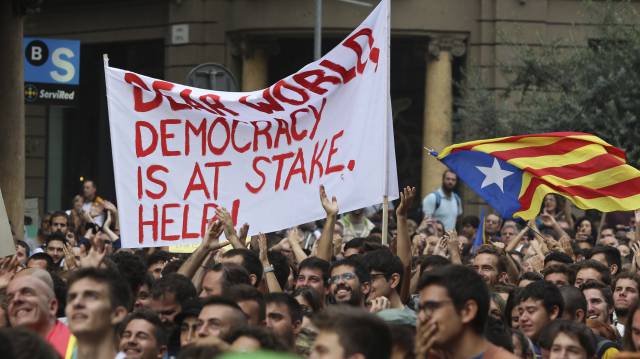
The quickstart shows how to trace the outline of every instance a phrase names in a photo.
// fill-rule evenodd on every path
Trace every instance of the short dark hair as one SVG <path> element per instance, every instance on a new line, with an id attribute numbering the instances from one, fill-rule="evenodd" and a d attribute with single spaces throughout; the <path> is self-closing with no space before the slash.
<path id="1" fill-rule="evenodd" d="M 299 263 L 298 272 L 306 268 L 314 270 L 320 270 L 322 273 L 323 281 L 325 285 L 329 285 L 328 284 L 330 273 L 329 269 L 331 264 L 327 261 L 316 257 L 308 257 Z"/>
<path id="2" fill-rule="evenodd" d="M 503 348 L 510 352 L 513 352 L 513 344 L 511 336 L 511 332 L 509 329 L 501 319 L 497 319 L 491 316 L 487 317 L 487 324 L 485 329 L 484 334 L 488 341 L 495 345 Z"/>
<path id="3" fill-rule="evenodd" d="M 319 312 L 322 308 L 322 300 L 318 292 L 310 287 L 306 286 L 302 286 L 296 288 L 292 293 L 292 297 L 295 298 L 299 296 L 303 297 L 309 304 L 311 308 L 310 309 L 315 313 Z M 305 313 L 303 309 L 303 315 L 309 315 L 313 313 Z"/>
<path id="4" fill-rule="evenodd" d="M 343 305 L 335 305 L 327 308 L 313 318 L 313 324 L 321 331 L 336 332 L 340 344 L 344 350 L 344 356 L 347 357 L 360 353 L 366 358 L 371 359 L 385 359 L 390 357 L 392 347 L 391 334 L 388 326 L 382 319 L 374 315 L 363 310 Z"/>
<path id="5" fill-rule="evenodd" d="M 467 215 L 462 218 L 461 222 L 461 226 L 465 227 L 464 226 L 468 225 L 476 229 L 480 226 L 480 221 L 478 217 L 474 215 Z"/>
<path id="6" fill-rule="evenodd" d="M 401 284 L 403 275 L 404 267 L 399 257 L 393 254 L 390 250 L 386 248 L 365 253 L 362 257 L 362 261 L 369 271 L 375 270 L 383 273 L 386 280 L 389 280 L 393 274 L 399 274 L 399 283 Z M 401 285 L 400 284 L 394 289 L 399 293 Z"/>
<path id="7" fill-rule="evenodd" d="M 578 272 L 583 269 L 589 269 L 587 268 L 593 269 L 599 272 L 601 276 L 601 281 L 606 284 L 610 284 L 611 282 L 610 269 L 603 264 L 595 260 L 591 259 L 589 259 L 576 263 L 572 266 L 575 270 L 577 276 Z"/>
<path id="8" fill-rule="evenodd" d="M 154 283 L 151 289 L 151 295 L 153 299 L 158 299 L 165 296 L 169 293 L 173 293 L 177 302 L 183 304 L 184 302 L 197 296 L 196 289 L 192 282 L 186 277 L 180 274 L 172 273 L 159 279 Z"/>
<path id="9" fill-rule="evenodd" d="M 499 273 L 503 273 L 507 272 L 507 266 L 504 255 L 494 246 L 490 244 L 484 244 L 479 247 L 476 253 L 476 256 L 480 254 L 490 254 L 496 256 L 497 260 L 497 269 Z"/>
<path id="10" fill-rule="evenodd" d="M 571 337 L 577 338 L 580 344 L 586 352 L 586 357 L 590 358 L 594 357 L 596 350 L 596 344 L 591 331 L 585 324 L 564 320 L 556 320 L 551 323 L 542 329 L 540 344 L 545 349 L 550 349 L 553 344 L 553 342 L 559 333 L 563 333 Z"/>
<path id="11" fill-rule="evenodd" d="M 610 246 L 605 246 L 597 245 L 591 249 L 589 259 L 591 259 L 594 255 L 599 254 L 604 254 L 606 260 L 609 267 L 615 264 L 620 272 L 622 270 L 621 263 L 621 255 L 618 249 L 614 247 Z"/>
<path id="12" fill-rule="evenodd" d="M 45 240 L 44 246 L 45 250 L 48 246 L 50 242 L 55 241 L 61 241 L 65 246 L 68 242 L 66 238 L 63 233 L 57 232 L 53 232 L 49 234 Z"/>
<path id="13" fill-rule="evenodd" d="M 265 304 L 264 295 L 255 287 L 249 284 L 237 284 L 227 289 L 223 294 L 226 297 L 237 303 L 241 301 L 254 301 L 258 303 L 259 309 L 260 320 L 264 320 L 265 314 Z"/>
<path id="14" fill-rule="evenodd" d="M 536 281 L 540 281 L 544 279 L 542 275 L 543 274 L 541 274 L 537 272 L 523 272 L 518 279 L 518 283 L 523 280 Z"/>
<path id="15" fill-rule="evenodd" d="M 640 290 L 640 275 L 634 272 L 624 271 L 616 275 L 612 283 L 612 288 L 615 292 L 615 288 L 617 284 L 617 281 L 621 279 L 628 279 L 634 281 L 636 284 L 637 289 Z"/>
<path id="16" fill-rule="evenodd" d="M 232 344 L 236 340 L 241 337 L 249 337 L 256 340 L 260 343 L 260 350 L 264 350 L 280 352 L 286 352 L 289 348 L 276 336 L 274 332 L 264 327 L 252 326 L 244 326 L 231 331 L 231 332 L 223 338 L 228 343 Z"/>
<path id="17" fill-rule="evenodd" d="M 255 286 L 258 286 L 263 276 L 263 267 L 260 261 L 258 255 L 254 251 L 244 248 L 235 248 L 223 253 L 222 256 L 224 258 L 228 258 L 236 256 L 242 256 L 242 264 L 249 274 L 254 274 L 256 277 L 256 282 Z"/>
<path id="18" fill-rule="evenodd" d="M 51 256 L 46 253 L 42 252 L 32 254 L 28 259 L 27 262 L 31 260 L 45 260 L 47 263 L 47 270 L 50 271 L 54 265 L 54 262 Z"/>
<path id="19" fill-rule="evenodd" d="M 19 246 L 25 249 L 25 254 L 27 258 L 29 258 L 31 250 L 29 246 L 25 241 L 21 240 L 17 240 L 16 242 L 16 246 Z"/>
<path id="20" fill-rule="evenodd" d="M 138 309 L 129 314 L 119 325 L 118 333 L 121 338 L 127 326 L 131 321 L 138 319 L 146 321 L 153 326 L 154 330 L 152 330 L 159 348 L 160 347 L 168 344 L 168 335 L 165 331 L 162 323 L 160 319 L 156 313 L 148 309 Z"/>
<path id="21" fill-rule="evenodd" d="M 545 256 L 544 261 L 544 265 L 546 266 L 548 262 L 553 261 L 555 261 L 566 264 L 571 264 L 574 262 L 570 256 L 565 253 L 558 251 L 551 251 Z"/>
<path id="22" fill-rule="evenodd" d="M 247 316 L 242 310 L 237 303 L 228 298 L 220 296 L 212 296 L 207 298 L 202 301 L 202 309 L 208 306 L 214 305 L 223 306 L 233 309 L 236 314 L 231 330 L 247 325 Z"/>
<path id="23" fill-rule="evenodd" d="M 417 258 L 417 262 L 421 265 L 421 269 L 423 272 L 426 268 L 430 267 L 433 269 L 452 264 L 450 260 L 442 256 L 438 255 L 423 255 Z"/>
<path id="24" fill-rule="evenodd" d="M 416 331 L 416 327 L 412 325 L 406 324 L 396 324 L 387 322 L 391 333 L 393 348 L 396 348 L 405 353 L 404 358 L 409 359 L 415 358 L 414 352 L 415 348 Z"/>
<path id="25" fill-rule="evenodd" d="M 62 211 L 56 211 L 50 215 L 49 220 L 49 224 L 52 225 L 53 225 L 53 219 L 59 217 L 63 217 L 66 219 L 67 223 L 68 226 L 70 223 L 69 217 L 66 212 Z"/>
<path id="26" fill-rule="evenodd" d="M 365 245 L 366 238 L 360 237 L 356 237 L 345 243 L 343 249 L 345 252 L 349 249 L 357 249 L 359 254 L 363 254 L 365 251 L 364 247 Z"/>
<path id="27" fill-rule="evenodd" d="M 535 281 L 526 286 L 519 294 L 518 298 L 520 303 L 528 299 L 541 300 L 548 314 L 552 312 L 554 306 L 558 308 L 558 318 L 561 317 L 564 309 L 564 302 L 559 289 L 551 283 L 544 281 Z"/>
<path id="28" fill-rule="evenodd" d="M 582 291 L 578 288 L 572 285 L 567 285 L 559 288 L 561 294 L 563 298 L 563 302 L 565 306 L 564 311 L 566 313 L 570 313 L 572 320 L 575 320 L 575 314 L 577 310 L 582 309 L 585 315 L 583 322 L 587 319 L 586 318 L 588 308 L 588 304 L 584 295 Z"/>
<path id="29" fill-rule="evenodd" d="M 482 334 L 487 321 L 490 304 L 489 289 L 478 273 L 471 268 L 459 265 L 448 265 L 423 274 L 418 283 L 418 292 L 426 287 L 432 285 L 437 285 L 445 288 L 455 307 L 458 311 L 462 310 L 465 304 L 468 300 L 472 300 L 476 302 L 478 309 L 476 316 L 471 322 L 471 328 L 478 334 Z"/>
<path id="30" fill-rule="evenodd" d="M 585 290 L 591 289 L 595 289 L 600 291 L 610 309 L 613 308 L 613 295 L 610 286 L 602 282 L 595 280 L 589 280 L 584 283 L 580 285 L 580 290 L 584 293 Z"/>
<path id="31" fill-rule="evenodd" d="M 371 281 L 370 274 L 366 269 L 366 267 L 356 258 L 349 257 L 333 262 L 330 267 L 329 272 L 330 273 L 336 268 L 342 266 L 348 266 L 353 268 L 356 275 L 361 283 L 369 282 Z"/>
<path id="32" fill-rule="evenodd" d="M 299 303 L 291 295 L 284 293 L 281 292 L 277 293 L 270 293 L 265 296 L 265 305 L 274 304 L 282 304 L 287 306 L 289 313 L 293 323 L 302 321 L 303 317 L 302 313 L 302 309 Z"/>
<path id="33" fill-rule="evenodd" d="M 16 359 L 49 359 L 60 358 L 59 354 L 47 340 L 33 331 L 23 327 L 6 327 L 0 329 L 0 348 L 2 348 L 3 358 Z"/>
<path id="34" fill-rule="evenodd" d="M 77 281 L 84 279 L 88 279 L 99 283 L 106 284 L 109 292 L 110 303 L 112 309 L 119 307 L 123 307 L 130 311 L 133 304 L 133 297 L 129 285 L 116 270 L 103 269 L 99 269 L 91 267 L 86 268 L 82 268 L 71 273 L 71 274 L 67 281 L 69 290 Z"/>
<path id="35" fill-rule="evenodd" d="M 215 263 L 215 264 L 207 266 L 207 273 L 212 271 L 215 272 L 222 272 L 222 288 L 223 292 L 235 285 L 242 284 L 250 284 L 250 280 L 248 271 L 243 266 L 233 263 Z"/>
<path id="36" fill-rule="evenodd" d="M 121 251 L 119 251 L 109 256 L 109 257 L 115 264 L 122 275 L 128 282 L 133 294 L 137 291 L 141 285 L 145 282 L 146 270 L 144 263 L 140 257 L 132 253 Z"/>
<path id="37" fill-rule="evenodd" d="M 168 252 L 160 250 L 155 252 L 148 256 L 147 261 L 146 260 L 147 269 L 150 267 L 154 264 L 160 262 L 167 262 L 172 259 L 173 256 Z"/>
<path id="38" fill-rule="evenodd" d="M 546 280 L 546 276 L 553 273 L 559 273 L 564 274 L 568 277 L 569 284 L 574 285 L 575 281 L 576 272 L 572 268 L 565 264 L 554 264 L 542 269 L 542 273 Z"/>

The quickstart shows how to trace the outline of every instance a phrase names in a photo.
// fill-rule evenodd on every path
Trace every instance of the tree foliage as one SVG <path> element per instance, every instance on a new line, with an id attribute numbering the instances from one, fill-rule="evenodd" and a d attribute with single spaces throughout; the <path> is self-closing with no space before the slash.
<path id="1" fill-rule="evenodd" d="M 588 10 L 597 21 L 588 43 L 569 43 L 560 41 L 534 46 L 516 48 L 516 61 L 510 64 L 501 64 L 500 71 L 509 79 L 507 89 L 501 92 L 487 89 L 477 75 L 467 75 L 465 89 L 456 110 L 457 140 L 477 139 L 484 137 L 555 131 L 577 131 L 595 134 L 612 144 L 626 150 L 629 162 L 637 166 L 640 162 L 640 17 L 630 4 L 616 2 L 589 6 Z"/>

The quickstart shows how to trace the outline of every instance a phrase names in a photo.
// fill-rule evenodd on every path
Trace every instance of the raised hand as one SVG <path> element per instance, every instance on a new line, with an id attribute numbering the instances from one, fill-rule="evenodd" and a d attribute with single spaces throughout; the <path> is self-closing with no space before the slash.
<path id="1" fill-rule="evenodd" d="M 240 229 L 238 233 L 238 237 L 241 243 L 246 244 L 246 240 L 248 233 L 249 228 L 249 224 L 248 223 L 244 223 L 240 228 Z"/>
<path id="2" fill-rule="evenodd" d="M 104 245 L 100 246 L 96 245 L 95 240 L 94 243 L 91 247 L 87 255 L 80 259 L 80 266 L 84 268 L 89 267 L 99 268 L 106 255 L 106 249 Z"/>
<path id="3" fill-rule="evenodd" d="M 233 221 L 230 214 L 229 213 L 225 207 L 220 206 L 216 208 L 216 217 L 221 221 L 224 226 L 225 234 L 227 230 L 233 230 L 235 233 L 235 229 Z"/>
<path id="4" fill-rule="evenodd" d="M 546 213 L 544 213 L 540 215 L 540 218 L 543 224 L 547 227 L 552 227 L 556 221 L 554 216 Z"/>
<path id="5" fill-rule="evenodd" d="M 448 238 L 449 240 L 448 234 L 446 234 L 442 237 L 441 237 L 433 252 L 433 255 L 439 255 L 446 258 L 447 257 L 448 242 Z"/>
<path id="6" fill-rule="evenodd" d="M 103 204 L 104 209 L 108 211 L 109 212 L 117 212 L 117 208 L 116 207 L 112 202 L 105 200 L 104 199 Z"/>
<path id="7" fill-rule="evenodd" d="M 432 323 L 430 324 L 425 321 L 420 321 L 418 326 L 417 331 L 415 346 L 416 358 L 425 359 L 429 357 L 429 353 L 433 347 L 435 343 L 435 339 L 438 328 L 437 323 Z"/>
<path id="8" fill-rule="evenodd" d="M 6 288 L 15 275 L 16 272 L 19 265 L 19 261 L 16 255 L 10 256 L 0 259 L 0 289 Z"/>
<path id="9" fill-rule="evenodd" d="M 335 196 L 333 196 L 330 201 L 327 195 L 325 189 L 323 185 L 321 185 L 319 190 L 321 203 L 327 215 L 331 215 L 333 216 L 337 215 L 339 210 L 337 200 Z"/>
<path id="10" fill-rule="evenodd" d="M 267 240 L 266 236 L 262 233 L 259 233 L 258 238 L 259 254 L 259 258 L 263 266 L 267 266 L 270 264 L 269 261 L 268 257 Z"/>
<path id="11" fill-rule="evenodd" d="M 298 227 L 293 227 L 289 229 L 288 228 L 286 237 L 289 241 L 289 243 L 293 243 L 294 242 L 299 244 L 303 239 L 303 234 Z"/>
<path id="12" fill-rule="evenodd" d="M 64 260 L 64 265 L 66 270 L 72 270 L 77 268 L 78 266 L 74 255 L 72 249 L 71 245 L 67 244 L 66 243 L 63 247 L 64 255 L 65 259 Z"/>
<path id="13" fill-rule="evenodd" d="M 214 250 L 219 248 L 219 238 L 222 233 L 223 229 L 223 223 L 219 220 L 213 220 L 209 222 L 203 241 L 204 246 L 209 250 Z"/>
<path id="14" fill-rule="evenodd" d="M 389 299 L 383 296 L 378 297 L 374 298 L 370 301 L 369 313 L 376 313 L 386 309 L 389 309 L 391 306 Z"/>
<path id="15" fill-rule="evenodd" d="M 416 188 L 414 187 L 406 186 L 400 193 L 400 203 L 396 209 L 396 216 L 406 216 L 409 209 L 415 197 L 416 193 Z"/>

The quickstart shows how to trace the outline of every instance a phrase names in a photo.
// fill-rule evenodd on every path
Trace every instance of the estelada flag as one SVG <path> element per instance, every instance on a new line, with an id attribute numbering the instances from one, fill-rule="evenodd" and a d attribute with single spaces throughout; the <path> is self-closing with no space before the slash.
<path id="1" fill-rule="evenodd" d="M 534 134 L 473 141 L 452 145 L 444 149 L 437 157 L 495 209 L 504 219 L 517 217 L 527 220 L 538 216 L 545 194 L 556 193 L 568 199 L 581 209 L 595 209 L 604 212 L 634 210 L 640 208 L 640 171 L 627 164 L 624 151 L 611 145 L 594 135 L 575 132 L 558 132 L 554 133 Z"/>

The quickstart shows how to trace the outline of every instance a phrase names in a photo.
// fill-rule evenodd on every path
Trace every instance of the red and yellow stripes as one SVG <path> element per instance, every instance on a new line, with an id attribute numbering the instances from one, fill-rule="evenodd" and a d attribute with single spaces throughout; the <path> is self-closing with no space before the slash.
<path id="1" fill-rule="evenodd" d="M 447 147 L 438 157 L 442 158 L 457 151 L 477 151 L 489 154 L 505 161 L 519 168 L 524 172 L 522 186 L 519 198 L 521 209 L 513 215 L 525 219 L 534 218 L 538 213 L 544 197 L 547 193 L 556 193 L 569 199 L 578 207 L 584 209 L 596 209 L 606 212 L 620 210 L 634 210 L 640 208 L 640 171 L 626 164 L 626 157 L 623 151 L 590 134 L 571 132 L 552 133 L 506 137 L 494 139 L 473 141 Z"/>

